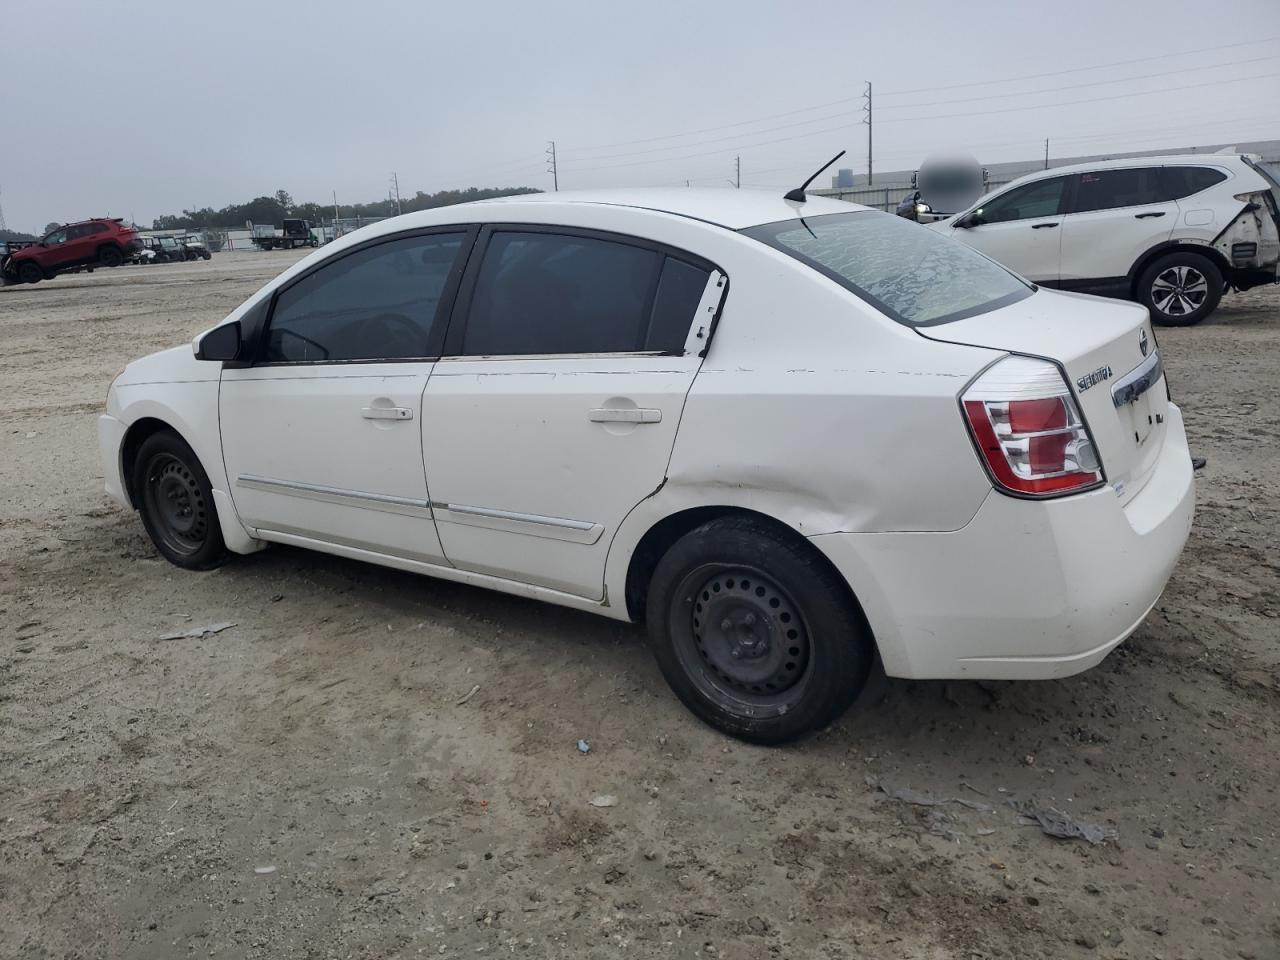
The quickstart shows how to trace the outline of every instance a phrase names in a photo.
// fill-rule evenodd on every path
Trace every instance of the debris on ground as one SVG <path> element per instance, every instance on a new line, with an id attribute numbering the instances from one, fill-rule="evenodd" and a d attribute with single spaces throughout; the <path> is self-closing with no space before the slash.
<path id="1" fill-rule="evenodd" d="M 589 801 L 590 805 L 597 807 L 612 807 L 617 805 L 618 801 L 616 796 L 610 795 L 599 795 L 594 797 Z"/>
<path id="2" fill-rule="evenodd" d="M 275 873 L 277 868 L 273 865 L 262 865 L 254 867 L 254 873 L 260 875 L 267 875 Z"/>
<path id="3" fill-rule="evenodd" d="M 456 701 L 456 705 L 462 705 L 466 703 L 476 695 L 480 688 L 480 684 L 474 684 L 468 692 L 458 699 Z"/>
<path id="4" fill-rule="evenodd" d="M 579 739 L 577 742 L 577 748 L 580 753 L 587 754 L 590 750 L 590 742 L 584 739 Z"/>
<path id="5" fill-rule="evenodd" d="M 881 791 L 893 799 L 914 805 L 927 806 L 938 806 L 954 803 L 983 812 L 993 812 L 994 808 L 987 804 L 958 797 L 935 797 L 906 786 L 892 786 L 874 777 L 866 777 L 867 785 Z"/>
<path id="6" fill-rule="evenodd" d="M 1052 807 L 1042 807 L 1031 801 L 1022 801 L 1009 798 L 1008 805 L 1019 814 L 1037 822 L 1046 835 L 1061 839 L 1082 839 L 1093 845 L 1098 845 L 1117 838 L 1117 832 L 1112 828 L 1077 820 L 1069 814 Z"/>
<path id="7" fill-rule="evenodd" d="M 199 639 L 215 635 L 238 625 L 233 622 L 224 622 L 205 625 L 187 630 L 163 635 L 157 638 L 160 641 L 166 641 L 182 639 Z"/>

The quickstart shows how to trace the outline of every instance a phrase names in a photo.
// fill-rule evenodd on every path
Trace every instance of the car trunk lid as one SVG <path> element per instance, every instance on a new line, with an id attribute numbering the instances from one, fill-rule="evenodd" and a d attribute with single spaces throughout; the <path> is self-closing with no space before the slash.
<path id="1" fill-rule="evenodd" d="M 1163 444 L 1168 397 L 1154 335 L 1146 309 L 1133 303 L 1041 289 L 1034 296 L 991 312 L 943 324 L 916 328 L 922 336 L 939 341 L 991 349 L 1047 359 L 1065 371 L 1068 385 L 1092 435 L 1107 480 L 1123 503 L 1134 497 L 1149 478 Z"/>

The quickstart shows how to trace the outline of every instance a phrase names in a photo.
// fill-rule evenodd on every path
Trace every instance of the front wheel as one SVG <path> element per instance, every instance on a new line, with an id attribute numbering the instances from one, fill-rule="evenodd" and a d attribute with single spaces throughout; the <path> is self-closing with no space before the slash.
<path id="1" fill-rule="evenodd" d="M 1138 291 L 1139 299 L 1149 308 L 1153 323 L 1166 326 L 1189 326 L 1200 322 L 1215 310 L 1221 298 L 1224 284 L 1221 271 L 1213 261 L 1199 254 L 1184 252 L 1177 252 L 1160 257 L 1145 270 L 1139 280 Z"/>
<path id="2" fill-rule="evenodd" d="M 40 282 L 44 277 L 44 271 L 39 265 L 32 261 L 24 261 L 18 268 L 18 278 L 21 283 L 34 284 Z"/>
<path id="3" fill-rule="evenodd" d="M 708 522 L 678 540 L 659 561 L 650 586 L 646 610 L 654 653 L 668 683 L 684 704 L 705 722 L 739 739 L 764 744 L 784 743 L 833 722 L 847 709 L 864 686 L 873 658 L 873 641 L 847 585 L 813 548 L 788 531 L 749 517 L 727 517 Z"/>
<path id="4" fill-rule="evenodd" d="M 134 466 L 134 490 L 145 529 L 161 555 L 177 566 L 197 570 L 211 569 L 225 562 L 227 553 L 219 525 L 210 482 L 198 459 L 187 443 L 173 431 L 164 430 L 150 436 L 141 445 Z"/>

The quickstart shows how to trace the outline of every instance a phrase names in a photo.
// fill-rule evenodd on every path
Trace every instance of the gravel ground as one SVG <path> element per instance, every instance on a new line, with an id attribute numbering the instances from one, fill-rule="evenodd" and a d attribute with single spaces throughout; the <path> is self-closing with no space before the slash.
<path id="1" fill-rule="evenodd" d="M 879 679 L 841 723 L 790 749 L 753 748 L 721 737 L 691 718 L 666 689 L 637 628 L 545 605 L 288 548 L 275 548 L 206 574 L 184 573 L 157 559 L 136 517 L 104 497 L 94 423 L 110 380 L 129 359 L 192 338 L 295 258 L 293 254 L 227 254 L 189 265 L 123 268 L 0 290 L 0 957 L 535 957 L 1250 958 L 1280 957 L 1280 692 L 1277 439 L 1280 429 L 1280 287 L 1233 296 L 1200 328 L 1159 331 L 1162 350 L 1197 453 L 1207 456 L 1193 537 L 1162 601 L 1132 639 L 1085 676 L 1042 683 L 926 683 Z M 1007 801 L 1036 801 L 1115 831 L 1104 845 L 1052 839 L 1017 814 Z M 890 796 L 899 786 L 962 801 L 926 806 Z M 206 639 L 158 639 L 214 621 L 236 626 Z"/>

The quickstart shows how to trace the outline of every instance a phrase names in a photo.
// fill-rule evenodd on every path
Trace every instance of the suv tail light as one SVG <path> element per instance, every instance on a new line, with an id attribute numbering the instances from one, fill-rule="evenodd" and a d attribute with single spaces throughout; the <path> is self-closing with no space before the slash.
<path id="1" fill-rule="evenodd" d="M 1104 482 L 1097 454 L 1078 407 L 1058 369 L 1050 362 L 1012 355 L 989 368 L 971 384 L 960 400 L 972 437 L 996 486 L 1005 491 L 1023 496 L 1046 497 L 1078 492 Z"/>

